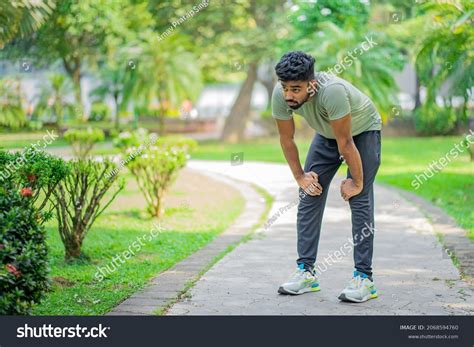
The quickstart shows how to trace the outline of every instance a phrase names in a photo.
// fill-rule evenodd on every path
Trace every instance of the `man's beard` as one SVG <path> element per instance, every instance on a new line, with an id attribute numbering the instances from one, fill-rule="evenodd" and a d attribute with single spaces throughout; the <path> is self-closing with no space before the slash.
<path id="1" fill-rule="evenodd" d="M 294 105 L 287 104 L 289 105 L 287 106 L 293 110 L 296 110 L 300 108 L 304 103 L 304 102 L 302 103 L 297 103 Z"/>
<path id="2" fill-rule="evenodd" d="M 309 93 L 306 98 L 303 102 L 299 103 L 294 104 L 296 105 L 290 105 L 287 101 L 288 108 L 289 106 L 292 110 L 296 110 L 298 109 L 309 99 L 310 95 Z"/>

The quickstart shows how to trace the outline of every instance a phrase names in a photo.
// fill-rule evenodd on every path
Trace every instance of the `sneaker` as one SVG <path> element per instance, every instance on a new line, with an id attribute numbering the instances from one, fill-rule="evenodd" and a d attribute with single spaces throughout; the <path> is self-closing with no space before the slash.
<path id="1" fill-rule="evenodd" d="M 377 298 L 377 292 L 373 281 L 370 280 L 366 274 L 356 271 L 354 271 L 353 277 L 347 287 L 341 292 L 339 296 L 339 300 L 351 302 L 355 302 L 359 303 L 367 301 L 371 299 Z"/>
<path id="2" fill-rule="evenodd" d="M 308 292 L 315 292 L 320 290 L 319 282 L 316 276 L 309 271 L 304 268 L 304 264 L 300 264 L 296 270 L 289 281 L 282 284 L 279 288 L 277 293 L 284 294 L 288 294 L 297 295 L 302 294 Z"/>

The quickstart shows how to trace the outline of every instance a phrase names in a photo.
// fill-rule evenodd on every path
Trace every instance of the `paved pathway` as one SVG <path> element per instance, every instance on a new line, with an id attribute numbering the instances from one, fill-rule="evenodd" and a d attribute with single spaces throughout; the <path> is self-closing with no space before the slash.
<path id="1" fill-rule="evenodd" d="M 458 271 L 437 241 L 431 225 L 419 209 L 392 190 L 381 186 L 375 187 L 376 211 L 376 222 L 374 260 L 375 280 L 380 297 L 363 304 L 341 303 L 336 297 L 349 280 L 352 272 L 352 254 L 348 254 L 339 261 L 331 265 L 320 277 L 321 291 L 298 296 L 285 296 L 277 294 L 278 286 L 294 271 L 296 254 L 296 209 L 297 189 L 287 165 L 261 163 L 245 161 L 242 165 L 231 166 L 229 162 L 190 161 L 189 166 L 194 169 L 212 172 L 256 184 L 264 188 L 276 198 L 270 217 L 278 214 L 279 209 L 293 203 L 293 207 L 280 215 L 270 227 L 259 231 L 252 240 L 242 244 L 214 265 L 190 290 L 185 298 L 169 308 L 168 315 L 375 315 L 474 315 L 474 288 L 461 279 Z M 340 249 L 351 235 L 349 206 L 339 197 L 338 188 L 341 178 L 336 177 L 331 186 L 325 213 L 318 257 L 318 261 Z"/>

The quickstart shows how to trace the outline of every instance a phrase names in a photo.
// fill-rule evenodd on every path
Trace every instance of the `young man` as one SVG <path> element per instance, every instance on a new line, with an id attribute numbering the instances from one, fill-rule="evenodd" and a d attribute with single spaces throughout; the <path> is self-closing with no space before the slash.
<path id="1" fill-rule="evenodd" d="M 377 297 L 377 293 L 372 278 L 372 267 L 374 216 L 373 182 L 380 164 L 381 142 L 381 118 L 371 100 L 351 84 L 343 79 L 324 73 L 314 73 L 314 58 L 303 52 L 295 51 L 286 53 L 275 67 L 279 81 L 273 90 L 272 101 L 272 111 L 279 130 L 281 147 L 299 188 L 300 198 L 297 215 L 297 269 L 288 281 L 280 286 L 278 292 L 284 294 L 299 294 L 320 290 L 319 283 L 314 270 L 325 203 L 331 181 L 344 159 L 348 166 L 347 179 L 343 180 L 340 189 L 342 198 L 349 202 L 352 214 L 352 230 L 354 245 L 354 256 L 355 270 L 348 286 L 341 292 L 339 299 L 344 301 L 361 302 Z M 292 114 L 296 110 L 317 132 L 311 144 L 303 169 L 300 163 L 298 150 L 294 140 L 295 127 Z"/>

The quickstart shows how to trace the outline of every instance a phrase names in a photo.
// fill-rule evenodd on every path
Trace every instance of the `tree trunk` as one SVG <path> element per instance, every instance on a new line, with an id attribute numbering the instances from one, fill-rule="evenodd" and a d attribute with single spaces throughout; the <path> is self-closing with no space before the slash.
<path id="1" fill-rule="evenodd" d="M 420 89 L 421 85 L 420 84 L 420 80 L 418 75 L 415 71 L 416 83 L 415 89 L 416 87 L 415 96 L 415 109 L 417 109 L 421 106 Z"/>
<path id="2" fill-rule="evenodd" d="M 226 120 L 223 131 L 220 139 L 227 142 L 235 143 L 243 139 L 246 125 L 250 117 L 251 98 L 254 85 L 257 78 L 257 68 L 258 62 L 254 61 L 249 64 L 246 79 L 241 87 L 235 102 L 231 109 L 230 113 Z"/>
<path id="3" fill-rule="evenodd" d="M 115 110 L 114 118 L 115 122 L 115 128 L 118 132 L 120 129 L 119 112 L 119 108 L 118 97 L 120 97 L 116 94 L 114 94 L 114 98 L 115 106 L 114 104 Z"/>
<path id="4" fill-rule="evenodd" d="M 276 76 L 273 69 L 273 62 L 268 62 L 264 64 L 263 65 L 262 69 L 263 73 L 259 74 L 258 80 L 265 88 L 267 92 L 267 109 L 271 109 L 271 100 L 273 92 L 273 90 L 277 81 Z"/>
<path id="5" fill-rule="evenodd" d="M 154 203 L 150 204 L 149 205 L 148 209 L 151 216 L 160 219 L 162 216 L 163 209 L 162 208 L 162 198 L 158 197 L 157 196 L 157 200 Z"/>
<path id="6" fill-rule="evenodd" d="M 264 81 L 260 80 L 260 81 L 264 86 L 266 89 L 268 98 L 267 99 L 267 109 L 270 109 L 271 107 L 271 100 L 273 92 L 274 87 L 276 82 L 272 80 L 273 81 Z"/>
<path id="7" fill-rule="evenodd" d="M 77 105 L 81 110 L 81 116 L 82 120 L 85 120 L 83 109 L 82 97 L 81 80 L 81 62 L 80 58 L 73 58 L 73 61 L 70 61 L 63 57 L 63 64 L 67 73 L 70 77 L 73 83 L 74 89 L 75 100 Z"/>
<path id="8" fill-rule="evenodd" d="M 65 262 L 75 259 L 79 258 L 81 255 L 81 243 L 82 243 L 79 239 L 75 238 L 71 238 L 66 242 L 65 247 Z"/>

